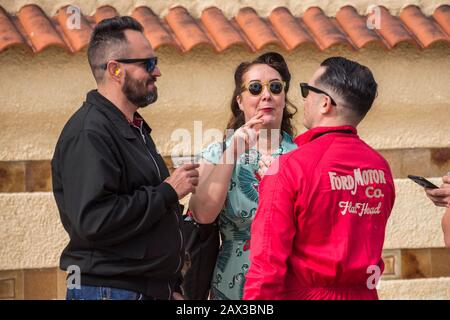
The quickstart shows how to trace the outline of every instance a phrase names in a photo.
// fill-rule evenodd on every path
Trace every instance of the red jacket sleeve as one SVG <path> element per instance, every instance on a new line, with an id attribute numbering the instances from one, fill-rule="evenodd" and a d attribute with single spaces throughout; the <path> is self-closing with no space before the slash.
<path id="1" fill-rule="evenodd" d="M 246 276 L 244 300 L 282 299 L 281 294 L 284 288 L 284 278 L 287 268 L 287 261 L 291 251 L 296 228 L 296 216 L 294 212 L 294 204 L 296 200 L 296 192 L 288 169 L 281 170 L 279 158 L 270 167 L 260 185 L 258 209 L 251 227 L 250 262 L 250 268 Z"/>

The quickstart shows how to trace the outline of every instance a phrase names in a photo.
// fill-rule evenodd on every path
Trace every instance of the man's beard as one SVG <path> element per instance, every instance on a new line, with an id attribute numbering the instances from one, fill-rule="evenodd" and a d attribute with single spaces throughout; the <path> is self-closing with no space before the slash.
<path id="1" fill-rule="evenodd" d="M 151 76 L 146 82 L 139 81 L 128 76 L 128 74 L 125 74 L 125 79 L 124 85 L 122 91 L 129 101 L 135 105 L 139 108 L 143 108 L 155 102 L 158 96 L 156 87 L 154 87 L 152 91 L 148 91 L 148 84 L 155 81 L 157 79 Z"/>

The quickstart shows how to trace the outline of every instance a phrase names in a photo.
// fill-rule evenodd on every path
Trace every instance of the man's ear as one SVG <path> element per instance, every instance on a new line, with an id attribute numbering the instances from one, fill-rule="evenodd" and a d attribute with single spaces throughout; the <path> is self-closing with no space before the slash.
<path id="1" fill-rule="evenodd" d="M 107 72 L 110 78 L 116 81 L 120 81 L 121 77 L 122 79 L 123 70 L 121 70 L 118 63 L 114 61 L 111 61 L 107 63 L 107 68 L 106 72 Z"/>
<path id="2" fill-rule="evenodd" d="M 327 96 L 324 95 L 322 98 L 320 109 L 321 114 L 329 114 L 332 110 L 333 106 L 331 103 L 331 98 Z"/>

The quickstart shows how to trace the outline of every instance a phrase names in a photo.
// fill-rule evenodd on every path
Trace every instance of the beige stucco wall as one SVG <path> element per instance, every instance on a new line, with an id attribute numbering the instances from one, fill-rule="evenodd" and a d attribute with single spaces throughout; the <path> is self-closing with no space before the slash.
<path id="1" fill-rule="evenodd" d="M 53 267 L 57 266 L 61 252 L 67 243 L 68 238 L 60 222 L 58 212 L 51 193 L 9 193 L 0 194 L 0 270 Z"/>
<path id="2" fill-rule="evenodd" d="M 392 280 L 380 281 L 380 285 L 378 292 L 380 299 L 385 300 L 450 300 L 450 278 L 436 278 L 434 279 L 426 279 L 404 280 Z"/>
<path id="3" fill-rule="evenodd" d="M 379 84 L 379 95 L 373 108 L 360 127 L 360 134 L 368 143 L 377 148 L 448 147 L 450 143 L 448 133 L 450 114 L 450 71 L 450 48 L 446 47 L 422 51 L 408 47 L 399 48 L 393 51 L 371 48 L 356 52 L 339 47 L 321 53 L 311 48 L 302 48 L 292 53 L 284 53 L 293 74 L 290 97 L 299 107 L 297 120 L 299 132 L 304 130 L 301 124 L 303 110 L 298 87 L 299 81 L 307 81 L 323 59 L 331 55 L 342 55 L 359 61 L 372 69 Z M 58 136 L 67 119 L 81 104 L 87 91 L 95 87 L 86 59 L 85 52 L 70 55 L 57 48 L 50 48 L 33 57 L 15 48 L 0 54 L 0 64 L 2 68 L 0 75 L 0 161 L 50 159 Z M 159 89 L 159 101 L 141 111 L 154 130 L 152 134 L 161 152 L 165 155 L 170 155 L 172 148 L 179 142 L 171 140 L 171 135 L 176 128 L 187 128 L 193 135 L 194 121 L 203 121 L 203 129 L 214 128 L 223 129 L 229 117 L 229 101 L 233 88 L 233 71 L 241 61 L 250 59 L 255 56 L 240 48 L 233 48 L 220 55 L 214 53 L 208 48 L 201 47 L 183 55 L 168 47 L 157 51 L 163 76 L 157 82 Z"/>
<path id="4" fill-rule="evenodd" d="M 199 17 L 204 9 L 213 6 L 220 8 L 226 16 L 230 18 L 236 15 L 240 8 L 249 7 L 254 7 L 257 12 L 262 16 L 267 16 L 275 8 L 282 6 L 290 8 L 291 12 L 296 15 L 300 15 L 308 8 L 312 6 L 317 6 L 322 8 L 327 15 L 334 15 L 343 5 L 353 5 L 361 15 L 367 12 L 367 8 L 373 5 L 383 5 L 390 9 L 392 14 L 398 14 L 402 8 L 410 4 L 420 6 L 423 12 L 428 15 L 432 14 L 438 6 L 448 2 L 441 0 L 337 0 L 332 1 L 326 0 L 257 0 L 257 7 L 254 0 L 151 0 L 151 6 L 154 12 L 161 16 L 165 16 L 170 8 L 176 6 L 180 5 L 188 9 L 191 15 Z M 96 8 L 102 5 L 111 5 L 115 7 L 120 14 L 130 14 L 135 7 L 143 5 L 149 5 L 149 1 L 141 0 L 131 0 L 127 1 L 113 0 L 14 0 L 2 0 L 2 6 L 10 12 L 16 12 L 23 6 L 27 4 L 38 4 L 49 14 L 53 14 L 62 6 L 70 4 L 80 7 L 85 14 L 91 14 L 95 13 Z"/>
<path id="5" fill-rule="evenodd" d="M 67 235 L 62 227 L 52 193 L 0 193 L 0 270 L 54 267 L 58 265 L 59 256 L 68 239 Z M 443 211 L 434 207 L 428 203 L 421 190 L 410 182 L 400 179 L 395 181 L 398 194 L 397 201 L 391 217 L 387 231 L 385 248 L 418 248 L 443 247 L 443 242 L 440 221 Z"/>
<path id="6" fill-rule="evenodd" d="M 396 195 L 396 201 L 387 226 L 384 249 L 409 248 L 419 248 L 442 247 L 444 243 L 441 225 L 441 219 L 444 212 L 444 208 L 435 207 L 424 194 L 423 189 L 416 185 L 408 179 L 395 179 Z M 441 179 L 429 179 L 440 186 Z"/>

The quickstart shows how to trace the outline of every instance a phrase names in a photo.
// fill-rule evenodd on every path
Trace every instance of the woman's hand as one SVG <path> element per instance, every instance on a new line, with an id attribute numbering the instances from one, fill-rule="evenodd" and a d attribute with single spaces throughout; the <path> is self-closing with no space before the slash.
<path id="1" fill-rule="evenodd" d="M 259 130 L 260 125 L 264 123 L 264 120 L 262 119 L 263 113 L 259 112 L 236 131 L 233 136 L 231 145 L 229 149 L 233 152 L 235 159 L 247 151 L 256 144 L 258 138 Z"/>
<path id="2" fill-rule="evenodd" d="M 268 169 L 271 165 L 274 160 L 274 158 L 270 155 L 262 155 L 258 163 L 259 166 L 258 173 L 262 179 Z"/>

